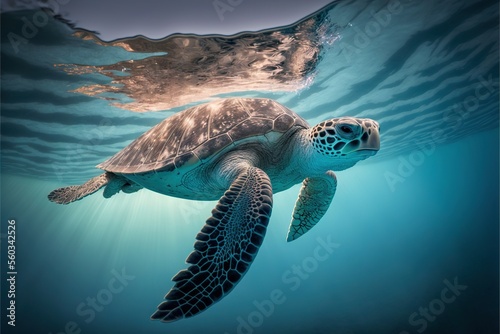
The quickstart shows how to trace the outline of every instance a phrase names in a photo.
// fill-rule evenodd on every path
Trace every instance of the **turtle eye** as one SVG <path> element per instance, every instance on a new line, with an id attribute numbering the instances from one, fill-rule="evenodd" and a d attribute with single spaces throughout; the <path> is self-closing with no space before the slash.
<path id="1" fill-rule="evenodd" d="M 339 128 L 345 133 L 349 134 L 353 132 L 353 130 L 349 127 L 344 125 Z"/>
<path id="2" fill-rule="evenodd" d="M 338 134 L 342 137 L 342 138 L 350 140 L 355 138 L 356 136 L 360 134 L 361 130 L 360 126 L 356 124 L 352 124 L 347 122 L 343 122 L 343 123 L 337 125 Z"/>

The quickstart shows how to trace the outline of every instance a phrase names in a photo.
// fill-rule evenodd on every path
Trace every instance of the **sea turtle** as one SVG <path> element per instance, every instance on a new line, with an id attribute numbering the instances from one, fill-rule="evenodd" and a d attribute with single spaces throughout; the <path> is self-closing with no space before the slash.
<path id="1" fill-rule="evenodd" d="M 256 98 L 232 98 L 219 100 L 187 109 L 166 119 L 142 135 L 114 156 L 97 166 L 106 172 L 81 185 L 65 187 L 53 191 L 47 196 L 52 202 L 66 204 L 80 199 L 105 186 L 104 197 L 108 198 L 121 190 L 127 194 L 145 188 L 166 195 L 188 199 L 219 200 L 196 239 L 193 252 L 185 259 L 190 266 L 173 277 L 174 285 L 151 318 L 168 322 L 192 316 L 202 311 L 228 294 L 247 271 L 262 243 L 271 214 L 273 194 L 287 189 L 298 183 L 303 182 L 294 210 L 287 237 L 288 241 L 295 240 L 311 229 L 326 212 L 335 193 L 337 182 L 334 172 L 351 167 L 359 161 L 376 154 L 380 147 L 379 124 L 373 120 L 348 117 L 336 118 L 322 122 L 311 128 L 304 119 L 284 106 L 270 99 Z"/>

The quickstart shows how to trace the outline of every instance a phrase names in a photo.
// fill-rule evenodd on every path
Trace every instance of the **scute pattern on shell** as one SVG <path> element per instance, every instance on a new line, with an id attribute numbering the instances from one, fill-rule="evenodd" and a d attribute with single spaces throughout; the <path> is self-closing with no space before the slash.
<path id="1" fill-rule="evenodd" d="M 242 98 L 231 98 L 216 101 L 190 108 L 176 114 L 164 120 L 146 132 L 121 151 L 96 167 L 115 173 L 139 173 L 155 171 L 171 171 L 187 163 L 192 164 L 205 160 L 226 147 L 242 139 L 261 136 L 265 139 L 264 135 L 270 132 L 283 133 L 289 130 L 292 126 L 309 127 L 306 121 L 292 111 L 280 104 L 270 99 Z"/>

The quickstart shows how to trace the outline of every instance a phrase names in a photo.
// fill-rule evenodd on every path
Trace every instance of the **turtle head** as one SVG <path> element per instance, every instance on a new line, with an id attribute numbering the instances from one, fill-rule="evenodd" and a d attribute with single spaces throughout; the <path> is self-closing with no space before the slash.
<path id="1" fill-rule="evenodd" d="M 321 164 L 325 163 L 331 170 L 342 170 L 351 167 L 358 162 L 376 154 L 380 147 L 379 124 L 371 119 L 365 119 L 349 117 L 344 117 L 340 118 L 336 118 L 322 122 L 310 129 L 309 137 L 316 156 Z"/>

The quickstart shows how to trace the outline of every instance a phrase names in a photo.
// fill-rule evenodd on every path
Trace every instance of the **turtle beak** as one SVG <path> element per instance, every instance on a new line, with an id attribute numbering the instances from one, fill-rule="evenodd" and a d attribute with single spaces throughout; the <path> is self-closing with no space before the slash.
<path id="1" fill-rule="evenodd" d="M 365 150 L 369 150 L 378 151 L 380 148 L 380 137 L 378 131 L 376 132 L 372 132 L 372 133 L 366 141 L 362 142 L 361 143 L 357 150 L 358 151 Z"/>
<path id="2" fill-rule="evenodd" d="M 377 154 L 376 153 L 380 148 L 380 142 L 379 125 L 377 122 L 373 121 L 374 125 L 371 129 L 371 133 L 366 140 L 361 140 L 361 142 L 357 150 L 355 151 L 373 151 L 373 155 Z"/>

